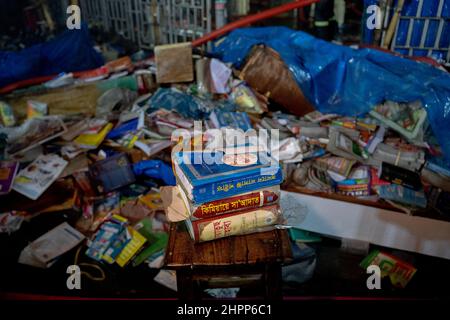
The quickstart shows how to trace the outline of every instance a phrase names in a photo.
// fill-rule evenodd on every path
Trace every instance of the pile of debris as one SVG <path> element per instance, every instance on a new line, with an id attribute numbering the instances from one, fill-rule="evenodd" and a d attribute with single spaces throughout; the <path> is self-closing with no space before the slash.
<path id="1" fill-rule="evenodd" d="M 74 226 L 63 225 L 45 235 L 48 241 L 36 240 L 36 244 L 26 247 L 18 261 L 37 266 L 50 266 L 58 256 L 78 245 L 85 237 L 89 239 L 85 252 L 88 257 L 99 262 L 118 265 L 122 267 L 146 263 L 153 268 L 162 266 L 168 227 L 160 187 L 178 184 L 172 169 L 172 147 L 189 144 L 212 148 L 213 136 L 201 128 L 221 130 L 231 129 L 242 135 L 253 129 L 266 129 L 274 142 L 278 136 L 280 142 L 266 151 L 279 158 L 284 172 L 284 187 L 300 191 L 342 196 L 344 200 L 363 199 L 368 203 L 385 202 L 409 214 L 431 212 L 443 219 L 449 219 L 450 169 L 446 165 L 440 148 L 428 124 L 426 111 L 420 102 L 400 103 L 389 101 L 374 106 L 369 115 L 359 118 L 320 113 L 314 109 L 277 53 L 266 47 L 256 46 L 241 68 L 237 69 L 217 59 L 193 55 L 190 43 L 156 47 L 154 57 L 134 63 L 130 57 L 121 58 L 98 69 L 79 75 L 63 74 L 37 87 L 21 91 L 20 96 L 32 94 L 34 98 L 18 107 L 27 111 L 18 113 L 12 101 L 18 97 L 18 92 L 6 98 L 0 105 L 0 232 L 14 232 L 20 228 L 21 223 L 41 214 L 71 209 L 79 212 L 79 219 Z M 67 98 L 69 90 L 87 90 L 93 85 L 100 94 L 91 108 L 66 110 L 65 114 L 55 114 L 50 104 L 38 100 L 39 94 L 63 90 Z M 181 141 L 174 131 L 189 132 L 189 141 Z M 54 239 L 65 238 L 64 244 L 56 249 Z"/>

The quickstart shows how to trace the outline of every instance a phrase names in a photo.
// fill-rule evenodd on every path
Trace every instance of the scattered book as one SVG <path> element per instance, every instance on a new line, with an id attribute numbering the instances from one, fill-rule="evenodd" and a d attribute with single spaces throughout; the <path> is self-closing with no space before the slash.
<path id="1" fill-rule="evenodd" d="M 110 157 L 109 157 L 104 160 L 99 161 L 90 166 L 89 170 L 91 178 L 96 185 L 98 193 L 106 193 L 117 189 L 133 183 L 135 182 L 135 177 L 129 160 L 127 154 L 121 153 Z"/>
<path id="2" fill-rule="evenodd" d="M 1 124 L 6 127 L 10 127 L 14 126 L 16 122 L 14 114 L 11 106 L 2 101 L 0 101 L 0 124 Z"/>
<path id="3" fill-rule="evenodd" d="M 366 270 L 369 266 L 374 265 L 379 266 L 381 270 L 381 278 L 388 277 L 393 285 L 401 288 L 405 288 L 417 271 L 415 267 L 410 264 L 405 262 L 394 256 L 380 251 L 378 250 L 374 250 L 361 262 L 360 266 Z"/>
<path id="4" fill-rule="evenodd" d="M 104 140 L 108 133 L 112 130 L 113 126 L 113 124 L 109 123 L 103 127 L 98 133 L 91 133 L 91 129 L 90 129 L 87 134 L 86 132 L 77 137 L 74 141 L 77 145 L 83 148 L 90 149 L 97 149 Z"/>
<path id="5" fill-rule="evenodd" d="M 122 267 L 125 267 L 128 263 L 142 248 L 147 240 L 146 238 L 137 231 L 132 228 L 128 228 L 128 230 L 131 235 L 131 239 L 118 256 L 116 260 L 117 264 Z"/>
<path id="6" fill-rule="evenodd" d="M 69 162 L 54 154 L 49 155 L 42 155 L 24 169 L 20 171 L 14 181 L 13 188 L 16 191 L 33 200 L 37 200 L 58 178 Z"/>
<path id="7" fill-rule="evenodd" d="M 47 268 L 53 265 L 61 255 L 77 246 L 79 244 L 85 239 L 85 236 L 72 227 L 66 222 L 65 222 L 45 234 L 34 241 L 22 250 L 18 262 L 24 264 L 42 268 Z"/>
<path id="8" fill-rule="evenodd" d="M 94 240 L 89 243 L 89 247 L 85 254 L 97 261 L 104 261 L 112 265 L 121 252 L 129 242 L 131 238 L 127 230 L 128 221 L 124 218 L 117 215 L 113 215 L 112 218 L 101 225 L 99 230 L 95 235 Z"/>
<path id="9" fill-rule="evenodd" d="M 24 133 L 12 142 L 9 143 L 6 151 L 11 156 L 25 152 L 60 136 L 65 133 L 67 129 L 63 121 L 59 117 L 53 116 L 34 118 L 25 122 L 20 128 L 19 131 Z"/>
<path id="10" fill-rule="evenodd" d="M 253 128 L 249 117 L 247 113 L 239 112 L 213 111 L 210 116 L 210 119 L 215 128 L 219 129 L 225 127 L 229 127 L 235 129 L 241 129 L 245 132 Z"/>
<path id="11" fill-rule="evenodd" d="M 19 165 L 17 162 L 7 161 L 0 161 L 0 195 L 4 195 L 9 193 L 11 189 L 16 175 L 19 167 Z"/>

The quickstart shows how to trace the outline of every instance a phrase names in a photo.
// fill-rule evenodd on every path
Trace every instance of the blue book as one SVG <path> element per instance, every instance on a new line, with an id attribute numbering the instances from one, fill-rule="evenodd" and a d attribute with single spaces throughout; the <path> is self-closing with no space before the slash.
<path id="1" fill-rule="evenodd" d="M 213 111 L 210 116 L 210 119 L 216 129 L 217 128 L 228 127 L 236 129 L 241 129 L 245 132 L 253 128 L 250 120 L 247 113 L 237 112 Z"/>
<path id="2" fill-rule="evenodd" d="M 278 162 L 265 153 L 227 154 L 218 151 L 213 153 L 191 152 L 187 152 L 174 154 L 173 160 L 175 173 L 178 181 L 189 200 L 198 205 L 203 203 L 217 200 L 264 188 L 281 184 L 283 180 L 282 170 Z"/>

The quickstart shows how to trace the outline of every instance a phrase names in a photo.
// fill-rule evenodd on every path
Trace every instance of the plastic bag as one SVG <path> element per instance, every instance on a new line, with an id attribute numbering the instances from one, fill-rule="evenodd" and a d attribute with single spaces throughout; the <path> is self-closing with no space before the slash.
<path id="1" fill-rule="evenodd" d="M 0 87 L 19 81 L 36 77 L 55 75 L 65 72 L 83 71 L 97 68 L 103 65 L 104 61 L 101 55 L 93 49 L 94 44 L 90 38 L 87 25 L 83 24 L 81 30 L 70 30 L 66 31 L 54 39 L 50 41 L 27 48 L 19 52 L 14 52 L 0 51 Z"/>
<path id="2" fill-rule="evenodd" d="M 148 177 L 162 180 L 166 185 L 171 186 L 175 186 L 176 184 L 175 176 L 171 167 L 165 163 L 159 160 L 146 160 L 148 161 L 143 161 L 133 165 L 133 171 L 136 176 L 146 176 Z"/>

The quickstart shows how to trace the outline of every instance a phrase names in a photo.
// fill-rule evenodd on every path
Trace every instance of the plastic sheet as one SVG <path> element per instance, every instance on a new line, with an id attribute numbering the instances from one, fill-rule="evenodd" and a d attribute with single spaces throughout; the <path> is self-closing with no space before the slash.
<path id="1" fill-rule="evenodd" d="M 236 67 L 240 67 L 253 45 L 264 44 L 278 51 L 288 66 L 306 97 L 321 113 L 333 113 L 350 116 L 360 116 L 368 112 L 376 105 L 386 100 L 401 102 L 409 102 L 420 100 L 426 108 L 430 124 L 450 164 L 450 105 L 450 75 L 432 66 L 371 49 L 353 49 L 349 47 L 337 45 L 321 40 L 302 32 L 282 27 L 272 27 L 268 28 L 252 28 L 238 29 L 214 44 L 212 54 L 226 62 L 232 62 Z"/>
<path id="2" fill-rule="evenodd" d="M 14 52 L 0 51 L 0 87 L 19 81 L 36 77 L 55 75 L 65 72 L 72 72 L 88 70 L 98 68 L 104 64 L 102 56 L 93 49 L 94 44 L 89 37 L 89 32 L 86 25 L 82 25 L 81 30 L 67 30 L 59 36 L 50 41 L 27 48 L 19 52 Z"/>
<path id="3" fill-rule="evenodd" d="M 171 167 L 165 163 L 159 160 L 148 160 L 146 161 L 142 161 L 133 165 L 133 170 L 135 175 L 139 177 L 140 176 L 145 176 L 151 178 L 159 179 L 163 181 L 166 185 L 171 186 L 176 186 L 176 180 Z"/>
<path id="4" fill-rule="evenodd" d="M 152 97 L 149 102 L 151 108 L 146 112 L 150 113 L 153 111 L 160 109 L 165 109 L 171 111 L 175 111 L 187 118 L 192 118 L 196 120 L 208 118 L 210 113 L 214 110 L 219 109 L 232 112 L 236 110 L 237 106 L 232 102 L 225 100 L 213 102 L 210 100 L 200 98 L 172 88 L 160 88 Z"/>

